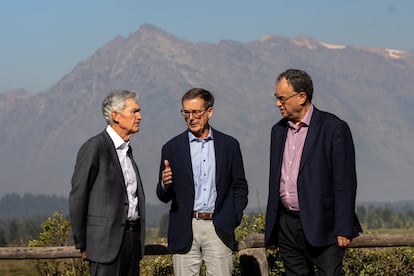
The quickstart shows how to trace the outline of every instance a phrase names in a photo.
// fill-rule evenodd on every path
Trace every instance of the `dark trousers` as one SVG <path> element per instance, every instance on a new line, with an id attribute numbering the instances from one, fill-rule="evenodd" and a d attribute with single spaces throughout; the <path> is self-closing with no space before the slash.
<path id="1" fill-rule="evenodd" d="M 342 261 L 345 250 L 337 245 L 337 243 L 327 247 L 315 247 L 310 245 L 307 241 L 304 234 L 301 221 L 299 214 L 291 213 L 283 210 L 280 217 L 279 238 L 279 246 L 280 254 L 284 264 L 286 273 L 287 276 L 294 275 L 327 275 L 332 276 L 343 275 L 342 266 Z"/>
<path id="2" fill-rule="evenodd" d="M 132 229 L 127 229 L 125 232 L 119 254 L 112 263 L 102 263 L 90 262 L 90 272 L 91 276 L 140 276 L 139 267 L 139 262 L 141 249 L 140 240 L 140 232 Z"/>

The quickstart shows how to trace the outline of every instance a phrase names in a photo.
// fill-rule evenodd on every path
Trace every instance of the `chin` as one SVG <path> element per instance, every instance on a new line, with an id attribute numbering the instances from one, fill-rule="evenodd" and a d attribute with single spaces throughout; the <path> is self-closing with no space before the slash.
<path id="1" fill-rule="evenodd" d="M 190 128 L 190 131 L 193 133 L 200 133 L 200 129 L 198 128 Z"/>

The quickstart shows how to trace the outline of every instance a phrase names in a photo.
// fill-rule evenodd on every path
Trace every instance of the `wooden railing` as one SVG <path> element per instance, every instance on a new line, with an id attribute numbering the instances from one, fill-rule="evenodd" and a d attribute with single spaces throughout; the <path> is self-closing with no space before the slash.
<path id="1" fill-rule="evenodd" d="M 266 256 L 266 250 L 264 247 L 264 234 L 249 234 L 245 240 L 239 241 L 238 250 L 240 258 L 240 268 L 243 272 L 242 275 L 257 275 L 268 276 L 268 266 Z M 80 258 L 80 252 L 73 246 L 60 246 L 56 247 L 0 247 L 0 260 L 47 259 L 76 258 Z M 364 234 L 354 239 L 350 245 L 350 248 L 394 247 L 409 246 L 414 246 L 414 234 Z M 145 247 L 145 255 L 163 255 L 170 254 L 166 246 L 162 244 L 147 244 Z"/>

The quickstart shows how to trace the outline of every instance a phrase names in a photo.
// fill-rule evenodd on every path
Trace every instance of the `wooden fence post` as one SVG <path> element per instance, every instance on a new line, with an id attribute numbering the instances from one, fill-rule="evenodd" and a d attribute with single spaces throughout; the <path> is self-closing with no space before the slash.
<path id="1" fill-rule="evenodd" d="M 268 270 L 268 266 L 266 252 L 266 248 L 248 248 L 240 250 L 239 249 L 240 272 L 242 276 L 269 276 Z"/>
<path id="2" fill-rule="evenodd" d="M 239 242 L 238 248 L 239 252 L 240 272 L 242 276 L 268 276 L 268 265 L 266 253 L 266 249 L 263 248 L 264 238 L 264 234 L 249 234 L 245 240 Z"/>

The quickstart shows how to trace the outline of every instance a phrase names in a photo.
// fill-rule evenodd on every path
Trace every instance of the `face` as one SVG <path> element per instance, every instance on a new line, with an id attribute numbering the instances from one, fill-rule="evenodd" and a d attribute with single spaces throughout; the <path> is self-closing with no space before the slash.
<path id="1" fill-rule="evenodd" d="M 140 121 L 141 123 L 142 117 L 140 111 L 140 107 L 136 99 L 130 98 L 125 101 L 125 106 L 124 110 L 120 112 L 114 111 L 112 113 L 112 117 L 115 123 L 113 126 L 114 130 L 126 141 L 135 133 L 139 131 Z"/>
<path id="2" fill-rule="evenodd" d="M 303 99 L 303 94 L 305 93 L 299 92 L 295 92 L 292 87 L 284 77 L 276 85 L 275 93 L 276 101 L 275 106 L 279 108 L 282 117 L 287 118 L 290 120 L 295 121 L 303 118 L 298 118 L 302 112 L 303 106 L 302 107 Z"/>
<path id="3" fill-rule="evenodd" d="M 187 113 L 184 117 L 186 124 L 189 129 L 196 137 L 201 138 L 206 138 L 209 133 L 209 126 L 208 122 L 211 117 L 213 113 L 212 106 L 206 110 L 204 107 L 205 103 L 203 99 L 199 98 L 194 99 L 184 100 L 182 106 L 183 111 Z M 197 111 L 201 111 L 199 115 L 194 115 L 193 111 Z"/>

